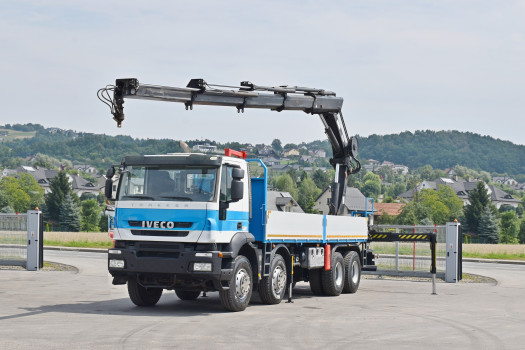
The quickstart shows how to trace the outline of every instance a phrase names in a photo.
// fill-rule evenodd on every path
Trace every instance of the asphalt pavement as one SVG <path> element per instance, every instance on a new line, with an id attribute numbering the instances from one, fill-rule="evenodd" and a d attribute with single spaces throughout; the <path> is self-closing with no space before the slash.
<path id="1" fill-rule="evenodd" d="M 327 347 L 334 349 L 367 347 L 377 349 L 525 349 L 525 269 L 522 265 L 471 263 L 464 263 L 464 272 L 477 274 L 493 278 L 496 283 L 438 283 L 437 288 L 438 295 L 431 295 L 432 283 L 383 279 L 363 279 L 357 294 L 334 297 L 318 297 L 311 294 L 308 284 L 300 282 L 294 290 L 294 302 L 270 306 L 254 301 L 244 312 L 232 313 L 223 311 L 217 293 L 211 293 L 194 301 L 181 301 L 171 292 L 165 291 L 159 303 L 153 308 L 137 308 L 130 302 L 125 286 L 113 286 L 107 270 L 106 254 L 72 251 L 45 251 L 46 260 L 75 266 L 78 271 L 24 271 L 0 270 L 0 349 L 195 349 L 210 348 L 315 349 Z"/>

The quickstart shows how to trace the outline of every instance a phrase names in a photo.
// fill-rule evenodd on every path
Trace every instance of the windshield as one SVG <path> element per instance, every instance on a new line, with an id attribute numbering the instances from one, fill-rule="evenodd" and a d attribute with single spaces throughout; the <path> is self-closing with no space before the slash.
<path id="1" fill-rule="evenodd" d="M 121 174 L 117 200 L 172 201 L 213 201 L 215 198 L 215 193 L 217 172 L 217 168 L 213 167 L 172 166 L 166 167 L 127 166 Z"/>

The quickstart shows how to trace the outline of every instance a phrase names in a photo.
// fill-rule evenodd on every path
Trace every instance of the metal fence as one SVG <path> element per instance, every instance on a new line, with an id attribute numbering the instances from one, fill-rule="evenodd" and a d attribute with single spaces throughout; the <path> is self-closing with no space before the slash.
<path id="1" fill-rule="evenodd" d="M 430 242 L 371 242 L 370 247 L 378 256 L 376 263 L 378 270 L 375 274 L 430 276 L 431 262 L 431 247 Z M 446 269 L 446 226 L 425 226 L 377 225 L 373 228 L 383 231 L 389 231 L 399 233 L 415 234 L 428 233 L 436 233 L 437 237 L 436 252 L 436 265 L 438 277 L 444 277 Z"/>
<path id="2" fill-rule="evenodd" d="M 0 265 L 16 265 L 25 266 L 27 259 L 27 214 L 0 214 Z"/>

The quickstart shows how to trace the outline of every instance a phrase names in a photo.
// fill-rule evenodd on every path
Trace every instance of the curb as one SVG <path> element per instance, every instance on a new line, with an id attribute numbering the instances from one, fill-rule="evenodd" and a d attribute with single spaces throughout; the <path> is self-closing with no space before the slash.
<path id="1" fill-rule="evenodd" d="M 525 261 L 515 260 L 501 260 L 491 259 L 471 258 L 463 258 L 462 261 L 465 262 L 487 263 L 505 264 L 524 265 L 525 265 Z"/>
<path id="2" fill-rule="evenodd" d="M 109 249 L 101 248 L 93 248 L 69 247 L 49 246 L 44 246 L 44 250 L 65 251 L 89 252 L 98 253 L 107 253 Z"/>

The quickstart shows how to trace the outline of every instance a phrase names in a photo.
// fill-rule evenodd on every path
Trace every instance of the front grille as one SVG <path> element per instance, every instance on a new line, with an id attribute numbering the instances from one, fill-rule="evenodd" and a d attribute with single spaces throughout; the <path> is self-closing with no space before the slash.
<path id="1" fill-rule="evenodd" d="M 143 236 L 150 236 L 171 237 L 186 237 L 189 233 L 189 231 L 175 231 L 171 230 L 167 231 L 161 230 L 131 230 L 132 235 Z"/>
<path id="2" fill-rule="evenodd" d="M 173 258 L 175 259 L 179 257 L 180 253 L 178 252 L 155 251 L 154 251 L 138 251 L 137 253 L 137 257 L 143 257 L 164 258 Z"/>
<path id="3" fill-rule="evenodd" d="M 190 228 L 193 224 L 192 222 L 173 222 L 173 228 Z M 128 222 L 129 226 L 134 227 L 142 227 L 142 221 L 129 220 Z"/>
<path id="4" fill-rule="evenodd" d="M 137 244 L 138 249 L 142 249 L 169 250 L 181 250 L 185 247 L 184 246 L 180 244 L 159 243 L 154 243 L 136 242 Z"/>

